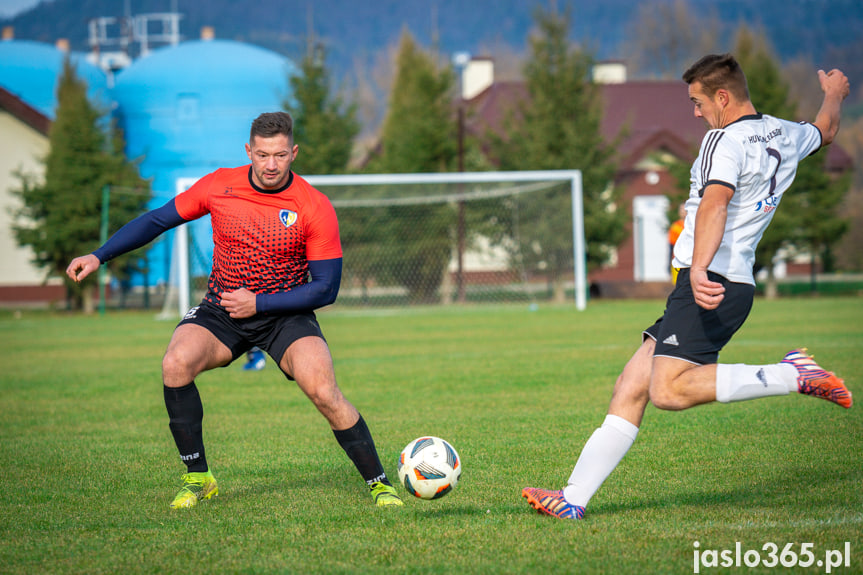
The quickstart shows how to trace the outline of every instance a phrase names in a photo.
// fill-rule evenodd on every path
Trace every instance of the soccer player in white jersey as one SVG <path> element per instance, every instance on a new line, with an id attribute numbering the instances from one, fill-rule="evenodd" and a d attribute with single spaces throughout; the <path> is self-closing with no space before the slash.
<path id="1" fill-rule="evenodd" d="M 606 418 L 585 444 L 564 490 L 525 488 L 521 493 L 538 512 L 567 519 L 582 519 L 589 500 L 626 454 L 636 438 L 648 400 L 660 409 L 680 410 L 715 401 L 726 403 L 794 392 L 823 398 L 849 409 L 853 397 L 840 378 L 817 365 L 803 348 L 790 351 L 780 362 L 766 365 L 717 364 L 719 352 L 744 322 L 752 306 L 754 294 L 753 264 L 756 246 L 794 178 L 798 162 L 834 140 L 839 128 L 841 103 L 850 92 L 849 79 L 839 70 L 817 73 L 825 97 L 813 123 L 795 123 L 757 113 L 750 100 L 743 71 L 731 54 L 705 56 L 683 74 L 696 117 L 703 118 L 709 127 L 691 171 L 691 185 L 683 231 L 674 248 L 674 265 L 680 272 L 661 319 L 642 333 L 642 342 L 617 379 Z"/>

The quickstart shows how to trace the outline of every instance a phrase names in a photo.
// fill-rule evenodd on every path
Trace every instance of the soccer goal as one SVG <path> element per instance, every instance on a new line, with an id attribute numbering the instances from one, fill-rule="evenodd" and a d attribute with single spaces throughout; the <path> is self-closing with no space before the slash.
<path id="1" fill-rule="evenodd" d="M 535 304 L 545 301 L 573 301 L 579 310 L 586 308 L 587 290 L 581 171 L 576 170 L 303 176 L 331 199 L 338 216 L 344 259 L 342 282 L 336 306 L 389 307 L 520 302 Z M 204 293 L 208 271 L 200 254 L 212 254 L 212 245 L 198 246 L 206 237 L 199 222 L 189 222 L 176 230 L 174 252 L 178 298 L 172 300 L 181 315 Z M 177 194 L 186 189 L 196 180 L 185 178 L 177 181 Z"/>

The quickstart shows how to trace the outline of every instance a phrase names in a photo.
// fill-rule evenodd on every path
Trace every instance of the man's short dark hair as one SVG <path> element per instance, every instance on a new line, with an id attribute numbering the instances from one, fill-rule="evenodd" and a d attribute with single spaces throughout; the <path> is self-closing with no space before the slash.
<path id="1" fill-rule="evenodd" d="M 270 138 L 279 135 L 285 135 L 291 143 L 293 140 L 293 121 L 291 116 L 286 112 L 277 112 L 261 113 L 252 123 L 250 133 L 250 143 L 254 141 L 255 137 Z"/>
<path id="2" fill-rule="evenodd" d="M 704 56 L 683 73 L 682 78 L 688 85 L 699 81 L 705 94 L 711 97 L 720 89 L 726 89 L 737 99 L 743 101 L 749 100 L 749 96 L 745 74 L 736 59 L 730 54 L 713 54 Z"/>

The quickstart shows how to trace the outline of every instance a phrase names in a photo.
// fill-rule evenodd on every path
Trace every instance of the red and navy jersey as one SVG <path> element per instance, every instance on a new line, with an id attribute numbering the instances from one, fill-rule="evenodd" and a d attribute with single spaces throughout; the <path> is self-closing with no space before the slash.
<path id="1" fill-rule="evenodd" d="M 223 292 L 245 288 L 257 294 L 282 293 L 308 281 L 310 261 L 342 258 L 337 218 L 329 199 L 293 172 L 285 187 L 279 190 L 264 190 L 251 183 L 251 165 L 236 168 L 220 169 L 205 176 L 175 199 L 176 210 L 185 221 L 211 214 L 214 249 L 212 271 L 209 278 L 209 290 L 205 299 L 217 304 Z"/>

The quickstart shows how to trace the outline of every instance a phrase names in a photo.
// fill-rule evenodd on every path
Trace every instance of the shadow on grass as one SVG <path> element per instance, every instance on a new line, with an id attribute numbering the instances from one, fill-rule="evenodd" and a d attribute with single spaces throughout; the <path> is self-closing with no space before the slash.
<path id="1" fill-rule="evenodd" d="M 655 495 L 647 495 L 643 498 L 634 499 L 629 497 L 624 501 L 601 503 L 590 507 L 589 512 L 591 516 L 607 515 L 636 510 L 657 510 L 673 508 L 694 507 L 705 508 L 725 506 L 737 506 L 742 509 L 753 508 L 784 508 L 791 504 L 799 504 L 799 500 L 805 500 L 810 509 L 814 507 L 811 492 L 816 490 L 832 492 L 830 484 L 848 484 L 861 481 L 860 471 L 832 469 L 828 474 L 823 468 L 812 466 L 787 466 L 781 469 L 771 469 L 769 473 L 764 473 L 764 469 L 753 469 L 746 484 L 735 477 L 736 485 L 710 489 L 692 485 Z M 643 491 L 647 492 L 651 489 L 646 486 Z M 841 492 L 846 488 L 842 487 L 837 490 Z"/>

